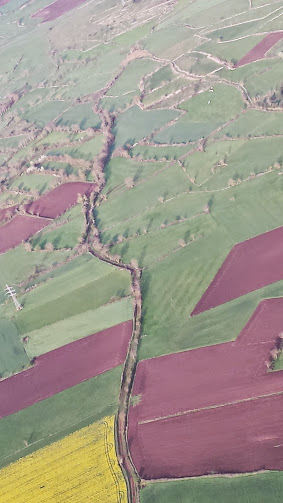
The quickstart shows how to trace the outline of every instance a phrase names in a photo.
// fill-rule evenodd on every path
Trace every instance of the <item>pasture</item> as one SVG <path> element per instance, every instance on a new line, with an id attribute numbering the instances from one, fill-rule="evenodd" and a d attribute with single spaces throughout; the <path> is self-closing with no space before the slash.
<path id="1" fill-rule="evenodd" d="M 40 128 L 44 128 L 49 122 L 54 121 L 69 107 L 69 103 L 65 101 L 52 101 L 40 103 L 33 108 L 24 113 L 23 117 L 26 121 L 34 123 Z"/>
<path id="2" fill-rule="evenodd" d="M 30 363 L 29 359 L 19 339 L 19 336 L 16 327 L 9 319 L 5 318 L 0 318 L 0 378 L 6 378 L 12 374 L 19 372 L 28 367 Z"/>
<path id="3" fill-rule="evenodd" d="M 240 499 L 241 503 L 258 503 L 258 501 L 266 499 L 271 503 L 279 503 L 283 488 L 283 477 L 282 472 L 271 471 L 263 473 L 238 475 L 233 477 L 221 476 L 189 479 L 180 481 L 171 481 L 159 483 L 148 483 L 141 491 L 140 495 L 141 499 L 141 503 L 171 503 L 174 499 L 180 503 L 197 503 L 200 501 L 207 503 L 227 503 L 227 501 L 234 503 L 238 503 Z"/>
<path id="4" fill-rule="evenodd" d="M 66 126 L 70 127 L 73 125 L 77 125 L 81 130 L 85 130 L 89 128 L 100 129 L 101 121 L 98 115 L 92 111 L 90 104 L 86 103 L 82 104 L 76 105 L 70 108 L 60 116 L 60 118 L 56 120 L 56 125 L 61 126 Z"/>
<path id="5" fill-rule="evenodd" d="M 13 180 L 9 187 L 10 190 L 18 190 L 30 193 L 34 193 L 40 195 L 54 187 L 58 183 L 58 179 L 56 179 L 53 175 L 35 174 L 23 174 Z"/>
<path id="6" fill-rule="evenodd" d="M 156 130 L 164 126 L 169 122 L 176 119 L 179 115 L 178 111 L 174 110 L 155 110 L 143 111 L 137 106 L 133 106 L 126 111 L 120 114 L 115 124 L 114 133 L 116 135 L 115 142 L 115 146 L 123 146 L 126 144 L 132 145 L 136 142 L 144 138 L 148 138 Z M 133 129 L 131 126 L 133 123 L 137 126 Z"/>

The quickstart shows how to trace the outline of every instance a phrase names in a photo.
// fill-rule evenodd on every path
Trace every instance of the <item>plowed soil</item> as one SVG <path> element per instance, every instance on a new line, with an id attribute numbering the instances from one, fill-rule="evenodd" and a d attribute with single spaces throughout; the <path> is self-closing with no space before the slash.
<path id="1" fill-rule="evenodd" d="M 86 0 L 57 0 L 46 7 L 36 12 L 32 17 L 36 17 L 43 18 L 43 22 L 51 21 L 61 16 L 65 13 L 74 8 L 86 2 Z"/>
<path id="2" fill-rule="evenodd" d="M 141 477 L 147 479 L 184 477 L 215 473 L 238 473 L 255 471 L 264 469 L 277 470 L 283 470 L 283 434 L 282 430 L 283 394 L 207 410 L 196 411 L 179 417 L 166 419 L 156 422 L 139 425 L 131 445 L 133 460 Z M 136 449 L 138 443 L 138 454 Z"/>
<path id="3" fill-rule="evenodd" d="M 24 241 L 50 223 L 49 219 L 32 217 L 24 215 L 16 215 L 7 223 L 1 226 L 0 227 L 0 254 L 8 250 L 17 246 Z"/>
<path id="4" fill-rule="evenodd" d="M 27 212 L 31 214 L 49 218 L 56 218 L 59 216 L 76 203 L 79 195 L 90 195 L 96 186 L 96 183 L 80 182 L 69 182 L 61 185 L 43 195 L 43 196 L 32 202 L 27 204 L 25 208 Z"/>
<path id="5" fill-rule="evenodd" d="M 35 366 L 0 382 L 0 418 L 5 417 L 42 400 L 113 368 L 122 363 L 126 357 L 128 346 L 132 333 L 132 322 L 128 321 L 69 344 L 36 358 Z"/>
<path id="6" fill-rule="evenodd" d="M 252 49 L 242 58 L 237 62 L 236 67 L 239 67 L 257 60 L 263 59 L 265 55 L 271 47 L 273 47 L 277 42 L 283 38 L 283 31 L 279 31 L 281 32 L 276 32 L 268 34 L 267 36 Z"/>
<path id="7" fill-rule="evenodd" d="M 283 227 L 281 227 L 238 244 L 234 246 L 200 300 L 190 315 L 195 315 L 239 297 L 253 291 L 283 279 Z"/>
<path id="8" fill-rule="evenodd" d="M 260 469 L 265 466 L 274 469 L 283 469 L 282 454 L 271 456 L 271 452 L 275 449 L 273 443 L 283 444 L 283 435 L 278 427 L 283 410 L 283 372 L 267 372 L 266 363 L 271 361 L 271 351 L 279 347 L 280 335 L 283 331 L 283 298 L 262 301 L 235 342 L 212 346 L 143 361 L 138 364 L 134 385 L 133 395 L 139 395 L 140 401 L 130 409 L 128 439 L 132 457 L 139 473 L 144 478 L 182 477 L 211 473 L 246 472 Z M 245 431 L 249 416 L 251 423 Z M 244 447 L 246 452 L 242 454 Z"/>

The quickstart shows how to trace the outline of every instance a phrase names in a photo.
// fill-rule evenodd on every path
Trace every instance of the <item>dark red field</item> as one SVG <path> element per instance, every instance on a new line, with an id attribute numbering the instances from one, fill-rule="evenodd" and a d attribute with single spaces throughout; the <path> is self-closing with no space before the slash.
<path id="1" fill-rule="evenodd" d="M 283 227 L 281 227 L 238 244 L 234 246 L 214 278 L 190 315 L 195 315 L 268 285 L 283 279 Z"/>
<path id="2" fill-rule="evenodd" d="M 35 201 L 27 204 L 25 208 L 28 213 L 48 218 L 56 218 L 59 216 L 76 203 L 79 195 L 89 195 L 97 185 L 95 183 L 83 182 L 70 182 L 61 185 L 43 195 Z"/>
<path id="3" fill-rule="evenodd" d="M 38 17 L 43 18 L 43 22 L 51 21 L 59 17 L 70 10 L 86 2 L 86 0 L 57 0 L 46 7 L 36 12 L 32 17 Z"/>
<path id="4" fill-rule="evenodd" d="M 49 224 L 50 223 L 49 219 L 32 217 L 24 215 L 16 215 L 7 223 L 1 226 L 0 227 L 0 253 L 4 252 L 19 245 L 23 241 L 27 240 L 31 236 Z"/>
<path id="5" fill-rule="evenodd" d="M 213 473 L 237 473 L 255 471 L 263 469 L 278 470 L 283 470 L 283 435 L 282 426 L 283 394 L 207 410 L 196 411 L 182 416 L 139 425 L 131 442 L 131 451 L 134 463 L 141 477 L 145 479 L 153 479 L 195 476 Z"/>
<path id="6" fill-rule="evenodd" d="M 124 362 L 132 332 L 132 321 L 128 321 L 121 324 L 84 338 L 45 354 L 37 358 L 34 367 L 13 376 L 0 382 L 0 418 L 7 416 L 73 386 L 113 368 Z"/>
<path id="7" fill-rule="evenodd" d="M 283 331 L 283 298 L 262 301 L 235 342 L 212 346 L 143 361 L 138 364 L 134 385 L 133 395 L 140 395 L 141 399 L 138 404 L 130 408 L 128 439 L 132 457 L 138 471 L 143 478 L 179 477 L 205 474 L 212 472 L 250 471 L 260 469 L 273 461 L 273 469 L 283 469 L 283 456 L 271 455 L 274 439 L 279 436 L 279 422 L 283 412 L 283 372 L 267 372 L 266 363 L 270 363 L 272 350 L 279 347 L 280 335 Z M 272 411 L 266 404 L 266 399 L 273 406 Z M 247 420 L 250 416 L 250 428 L 247 428 Z M 242 453 L 245 444 L 246 453 Z M 283 431 L 281 441 L 283 447 Z"/>
<path id="8" fill-rule="evenodd" d="M 237 62 L 236 67 L 239 67 L 257 60 L 263 59 L 268 50 L 280 40 L 283 38 L 283 31 L 279 31 L 281 32 L 276 32 L 268 34 L 267 36 L 252 49 L 242 58 Z"/>

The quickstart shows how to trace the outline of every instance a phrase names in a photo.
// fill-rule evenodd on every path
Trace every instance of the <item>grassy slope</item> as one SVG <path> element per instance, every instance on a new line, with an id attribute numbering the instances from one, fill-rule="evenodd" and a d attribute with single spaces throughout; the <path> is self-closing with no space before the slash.
<path id="1" fill-rule="evenodd" d="M 100 419 L 104 416 L 115 413 L 117 405 L 122 368 L 119 366 L 107 372 L 66 390 L 34 405 L 0 420 L 1 451 L 0 458 L 0 467 L 4 466 L 69 434 Z"/>
<path id="2" fill-rule="evenodd" d="M 38 191 L 39 195 L 43 194 L 45 191 L 49 190 L 54 187 L 54 185 L 58 182 L 54 176 L 50 175 L 44 175 L 31 174 L 27 175 L 23 175 L 13 180 L 12 185 L 11 183 L 10 188 L 14 190 L 18 189 L 27 192 Z"/>
<path id="3" fill-rule="evenodd" d="M 98 135 L 93 138 L 85 142 L 80 145 L 71 146 L 67 147 L 62 147 L 58 149 L 53 149 L 48 151 L 48 155 L 61 155 L 68 154 L 75 159 L 79 159 L 92 160 L 93 157 L 99 153 L 101 149 L 104 142 L 104 138 L 103 135 Z"/>
<path id="4" fill-rule="evenodd" d="M 183 167 L 176 163 L 159 174 L 131 189 L 114 191 L 98 210 L 98 219 L 104 242 L 115 241 L 118 234 L 128 240 L 113 248 L 126 262 L 136 256 L 146 268 L 142 275 L 143 301 L 143 327 L 139 358 L 143 358 L 233 339 L 261 298 L 283 294 L 282 281 L 190 320 L 189 313 L 206 288 L 233 244 L 282 224 L 282 178 L 277 171 L 228 188 L 229 180 L 241 181 L 252 172 L 262 173 L 282 156 L 281 138 L 268 138 L 263 140 L 208 143 L 204 152 L 196 152 L 186 158 Z M 174 58 L 195 49 L 187 70 L 202 75 L 215 69 L 215 64 L 197 54 L 204 39 L 197 36 L 214 30 L 213 42 L 204 43 L 216 53 L 220 47 L 223 57 L 238 59 L 242 54 L 244 42 L 221 45 L 214 42 L 222 31 L 227 39 L 255 33 L 278 25 L 278 19 L 265 25 L 258 21 L 223 30 L 232 21 L 252 19 L 261 13 L 252 9 L 242 14 L 248 7 L 248 0 L 199 0 L 195 2 L 180 0 L 172 12 L 128 31 L 129 18 L 124 33 L 108 44 L 114 24 L 102 37 L 100 27 L 91 23 L 92 33 L 83 33 L 80 22 L 85 14 L 85 27 L 96 13 L 92 2 L 76 12 L 78 24 L 70 34 L 69 15 L 53 22 L 51 31 L 48 23 L 38 28 L 31 15 L 36 8 L 34 2 L 21 11 L 23 26 L 19 27 L 17 13 L 4 18 L 3 37 L 0 41 L 2 64 L 0 95 L 5 96 L 12 90 L 25 88 L 27 81 L 33 88 L 29 101 L 24 95 L 14 107 L 20 116 L 31 118 L 40 127 L 62 110 L 54 109 L 54 103 L 69 107 L 77 99 L 100 89 L 116 75 L 132 44 L 136 43 L 162 58 Z M 219 84 L 221 91 L 217 102 L 217 93 L 202 93 L 180 107 L 187 111 L 171 128 L 165 125 L 180 116 L 180 110 L 166 109 L 143 111 L 136 105 L 118 115 L 114 128 L 117 146 L 138 141 L 163 128 L 156 136 L 159 141 L 184 143 L 201 138 L 242 111 L 243 103 L 239 91 L 227 85 Z M 66 403 L 59 396 L 37 405 L 2 421 L 6 455 L 22 448 L 25 439 L 29 443 L 42 438 L 38 445 L 57 437 L 43 438 L 67 424 L 88 403 L 100 400 L 86 388 L 90 381 L 85 384 L 86 396 L 82 391 L 77 399 L 71 392 Z M 72 316 L 48 326 L 31 333 L 27 348 L 31 355 L 54 348 L 58 342 L 64 343 L 102 328 L 104 323 L 116 323 L 132 316 L 131 298 L 126 299 Z M 280 86 L 282 79 L 282 59 L 276 57 L 231 71 L 224 68 L 211 77 L 204 77 L 208 85 L 217 88 L 216 79 L 221 78 L 245 85 L 251 97 L 271 92 Z M 187 482 L 196 486 L 188 493 L 197 500 L 232 501 L 235 493 L 250 502 L 254 494 L 270 498 L 270 492 L 275 498 L 282 493 L 281 481 L 275 476 L 262 488 L 253 483 L 230 489 L 236 479 L 229 479 L 229 489 L 215 478 L 208 489 L 203 480 Z M 0 267 L 7 282 L 25 280 L 35 269 L 51 262 L 56 253 L 18 252 L 19 248 L 0 257 Z M 102 105 L 118 110 L 127 106 L 138 92 L 137 84 L 139 80 L 132 69 L 143 66 L 144 62 L 133 62 L 115 85 L 120 98 L 106 98 Z M 130 176 L 140 180 L 152 169 L 134 163 L 112 160 L 107 174 L 107 186 L 113 188 Z M 154 72 L 146 83 L 146 93 L 153 88 L 148 103 L 184 84 L 183 75 L 170 84 L 172 76 L 167 69 Z M 155 493 L 146 488 L 141 494 L 146 502 L 179 500 L 185 503 L 188 492 L 184 481 L 159 492 L 157 484 Z M 237 137 L 237 127 L 246 135 L 281 131 L 278 118 L 255 129 L 256 117 L 245 122 L 248 112 L 232 123 Z M 63 246 L 70 244 L 70 227 L 73 243 L 79 234 L 73 221 L 59 228 L 44 235 Z M 71 155 L 92 160 L 98 148 L 90 148 L 87 141 L 87 151 L 77 152 L 77 145 L 68 151 Z M 30 278 L 29 285 L 52 276 L 62 279 L 71 266 L 67 263 L 61 276 L 59 269 L 36 278 Z M 35 144 L 31 143 L 27 148 L 17 152 L 12 161 L 26 158 Z M 185 95 L 183 91 L 166 101 L 177 106 Z M 114 400 L 98 386 L 105 407 Z M 194 234 L 193 243 L 176 250 L 180 237 L 187 245 Z M 63 309 L 68 303 L 57 282 Z M 87 286 L 79 285 L 76 292 L 87 291 L 91 283 L 83 280 Z M 43 81 L 50 87 L 47 92 L 37 88 Z M 106 42 L 90 49 L 93 39 Z M 34 295 L 34 306 L 42 306 L 39 293 L 36 305 L 36 289 Z M 185 79 L 193 89 L 197 80 Z M 265 15 L 272 11 L 273 6 L 263 8 Z M 57 317 L 56 297 L 51 302 Z M 260 5 L 264 0 L 253 0 L 253 6 Z M 19 31 L 22 35 L 19 43 L 14 40 Z M 40 7 L 48 4 L 48 0 L 40 0 Z M 4 116 L 2 124 L 9 124 L 9 118 Z M 57 44 L 60 49 L 53 55 L 52 50 Z M 208 204 L 210 215 L 202 211 Z M 46 284 L 46 296 L 50 295 L 50 287 Z M 160 148 L 157 159 L 165 154 Z M 165 81 L 163 88 L 154 90 Z M 67 428 L 78 428 L 78 423 Z M 9 4 L 0 11 L 10 9 Z M 47 97 L 41 104 L 37 100 Z M 65 153 L 59 148 L 56 153 Z"/>
<path id="5" fill-rule="evenodd" d="M 7 377 L 12 374 L 18 372 L 22 370 L 29 365 L 29 360 L 21 343 L 20 343 L 17 330 L 14 324 L 9 320 L 5 318 L 1 318 L 0 321 L 0 377 Z"/>
<path id="6" fill-rule="evenodd" d="M 90 127 L 97 129 L 100 127 L 101 122 L 99 116 L 92 111 L 90 104 L 86 103 L 87 104 L 83 104 L 77 105 L 64 112 L 56 122 L 56 125 L 67 126 L 71 126 L 74 124 L 79 125 L 80 129 L 84 130 Z"/>
<path id="7" fill-rule="evenodd" d="M 185 110 L 187 114 L 178 119 L 176 123 L 164 129 L 153 137 L 156 143 L 178 143 L 194 141 L 209 134 L 222 124 L 240 113 L 244 106 L 240 92 L 235 88 L 228 86 L 219 84 L 212 87 L 214 92 L 206 91 L 182 103 L 179 108 Z"/>
<path id="8" fill-rule="evenodd" d="M 77 315 L 72 316 L 36 331 L 27 333 L 29 340 L 25 347 L 28 354 L 31 358 L 47 352 L 74 341 L 129 320 L 133 318 L 133 309 L 132 300 L 129 296 L 123 299 L 106 304 L 96 309 L 89 310 Z"/>
<path id="9" fill-rule="evenodd" d="M 24 334 L 31 331 L 39 329 L 70 317 L 99 307 L 107 303 L 113 298 L 120 298 L 129 294 L 130 278 L 127 271 L 118 270 L 110 273 L 79 288 L 73 289 L 69 293 L 67 287 L 64 294 L 53 300 L 49 300 L 47 295 L 44 303 L 39 306 L 30 302 L 30 308 L 22 310 L 14 319 L 20 334 Z"/>
<path id="10" fill-rule="evenodd" d="M 116 146 L 122 146 L 127 143 L 132 144 L 141 139 L 148 136 L 156 130 L 167 123 L 177 118 L 179 114 L 176 110 L 162 110 L 142 111 L 138 106 L 133 106 L 119 116 L 116 122 L 114 131 L 116 134 L 116 138 L 115 142 Z M 134 129 L 131 124 L 136 124 Z"/>
<path id="11" fill-rule="evenodd" d="M 3 291 L 6 283 L 14 285 L 18 284 L 28 279 L 32 275 L 39 271 L 43 271 L 60 263 L 67 259 L 72 254 L 68 251 L 57 251 L 52 253 L 48 252 L 39 252 L 35 251 L 31 252 L 26 251 L 23 246 L 18 246 L 18 247 L 5 253 L 0 255 L 0 275 L 1 279 L 0 286 L 0 302 L 3 303 L 5 298 Z"/>

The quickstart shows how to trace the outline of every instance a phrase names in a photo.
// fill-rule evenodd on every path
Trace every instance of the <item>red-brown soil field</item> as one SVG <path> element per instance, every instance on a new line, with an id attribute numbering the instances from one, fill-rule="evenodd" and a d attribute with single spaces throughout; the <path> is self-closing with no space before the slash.
<path id="1" fill-rule="evenodd" d="M 50 223 L 49 219 L 33 217 L 24 215 L 16 215 L 7 223 L 1 226 L 0 227 L 0 253 L 4 252 L 19 245 L 23 241 L 24 241 Z"/>
<path id="2" fill-rule="evenodd" d="M 277 42 L 283 38 L 283 31 L 279 31 L 281 32 L 276 32 L 268 34 L 267 36 L 252 49 L 242 58 L 237 62 L 236 67 L 239 67 L 252 62 L 262 59 L 271 47 L 273 47 Z"/>
<path id="3" fill-rule="evenodd" d="M 86 2 L 86 0 L 57 0 L 46 7 L 36 12 L 32 17 L 38 17 L 43 18 L 43 22 L 47 22 L 55 19 L 59 17 L 70 10 Z"/>
<path id="4" fill-rule="evenodd" d="M 73 386 L 113 368 L 124 362 L 132 332 L 132 321 L 128 321 L 89 336 L 42 355 L 37 358 L 33 367 L 9 378 L 0 381 L 0 418 L 7 416 Z"/>
<path id="5" fill-rule="evenodd" d="M 248 401 L 207 410 L 194 411 L 186 415 L 139 425 L 134 442 L 139 444 L 140 448 L 138 455 L 134 454 L 133 459 L 141 477 L 145 479 L 153 479 L 183 477 L 215 473 L 234 473 L 249 472 L 262 469 L 283 470 L 283 435 L 282 428 L 283 394 Z"/>
<path id="6" fill-rule="evenodd" d="M 283 226 L 240 243 L 233 247 L 214 278 L 190 315 L 195 315 L 268 285 L 283 279 Z"/>
<path id="7" fill-rule="evenodd" d="M 82 182 L 70 182 L 61 185 L 50 191 L 39 198 L 37 200 L 27 204 L 25 208 L 27 213 L 53 219 L 58 217 L 77 202 L 78 196 L 79 194 L 84 195 L 90 195 L 96 186 L 96 183 Z"/>
<path id="8" fill-rule="evenodd" d="M 273 350 L 279 349 L 281 342 L 280 335 L 283 331 L 283 298 L 262 301 L 238 337 L 236 341 L 193 350 L 143 361 L 138 364 L 133 391 L 133 395 L 139 396 L 138 403 L 130 408 L 128 440 L 132 458 L 141 477 L 146 478 L 180 477 L 206 474 L 213 472 L 220 473 L 253 471 L 265 467 L 269 469 L 283 469 L 283 453 L 273 445 L 283 445 L 283 433 L 280 433 L 279 423 L 283 410 L 283 371 L 267 372 L 267 365 L 271 363 Z"/>

